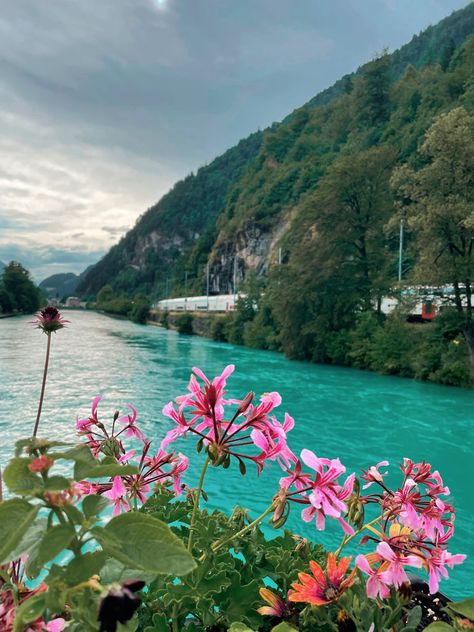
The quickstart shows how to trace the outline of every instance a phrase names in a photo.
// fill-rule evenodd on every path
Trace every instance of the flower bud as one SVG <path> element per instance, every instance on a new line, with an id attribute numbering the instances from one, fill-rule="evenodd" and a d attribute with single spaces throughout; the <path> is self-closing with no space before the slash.
<path id="1" fill-rule="evenodd" d="M 120 586 L 111 588 L 108 593 L 102 600 L 100 604 L 98 618 L 100 625 L 100 632 L 116 632 L 118 623 L 124 624 L 131 619 L 136 610 L 138 609 L 141 603 L 141 599 L 134 594 L 145 586 L 145 582 L 137 580 L 130 580 L 125 582 Z"/>

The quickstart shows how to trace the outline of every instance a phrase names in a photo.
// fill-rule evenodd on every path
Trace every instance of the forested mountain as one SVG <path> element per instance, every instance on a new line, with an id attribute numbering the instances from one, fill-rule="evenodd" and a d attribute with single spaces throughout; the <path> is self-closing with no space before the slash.
<path id="1" fill-rule="evenodd" d="M 59 273 L 50 276 L 42 281 L 39 285 L 46 293 L 49 298 L 56 298 L 61 299 L 69 296 L 74 295 L 78 284 L 80 280 L 80 276 L 73 273 Z"/>
<path id="2" fill-rule="evenodd" d="M 235 270 L 238 282 L 253 294 L 260 310 L 247 309 L 245 316 L 226 337 L 235 342 L 283 350 L 288 356 L 392 370 L 372 363 L 362 342 L 379 329 L 381 297 L 397 284 L 398 220 L 406 217 L 406 279 L 411 283 L 451 283 L 470 291 L 474 220 L 468 218 L 474 186 L 468 176 L 474 137 L 471 138 L 474 107 L 474 2 L 418 35 L 394 54 L 384 53 L 289 115 L 283 122 L 249 138 L 177 185 L 138 221 L 136 226 L 90 271 L 80 289 L 86 295 L 109 283 L 116 293 L 144 291 L 156 299 L 165 295 L 167 287 L 174 296 L 186 291 L 200 293 L 205 289 L 205 268 L 209 264 L 212 292 L 232 291 Z M 459 320 L 450 330 L 451 340 L 461 331 L 472 352 L 472 368 L 474 376 L 474 328 L 472 314 L 463 314 L 463 305 L 458 302 Z M 442 177 L 433 183 L 430 194 L 422 188 L 423 177 L 451 151 L 452 160 L 443 167 L 448 175 L 454 168 L 452 182 L 445 185 L 441 196 Z M 422 217 L 430 215 L 441 234 L 430 236 Z M 436 208 L 453 213 L 453 218 L 437 224 Z M 447 259 L 441 233 L 450 237 Z M 439 245 L 439 252 L 430 252 L 429 245 Z M 371 322 L 362 327 L 361 314 Z M 403 373 L 404 369 L 394 365 L 394 373 Z M 411 366 L 404 374 L 417 373 Z M 402 178 L 400 166 L 408 169 Z M 457 203 L 448 204 L 454 194 Z"/>

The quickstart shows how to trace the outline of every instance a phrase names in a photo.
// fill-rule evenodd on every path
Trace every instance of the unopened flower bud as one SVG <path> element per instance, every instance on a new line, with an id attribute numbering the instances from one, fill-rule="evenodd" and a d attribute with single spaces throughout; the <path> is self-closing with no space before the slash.
<path id="1" fill-rule="evenodd" d="M 48 470 L 55 463 L 54 459 L 51 459 L 45 455 L 40 455 L 42 456 L 36 458 L 28 465 L 28 469 L 32 472 L 43 472 Z"/>
<path id="2" fill-rule="evenodd" d="M 237 411 L 237 415 L 239 415 L 245 413 L 247 409 L 253 401 L 255 394 L 254 392 L 249 392 L 246 396 L 241 402 Z"/>
<path id="3" fill-rule="evenodd" d="M 108 593 L 102 600 L 100 604 L 98 619 L 100 623 L 100 632 L 116 632 L 118 623 L 124 624 L 131 619 L 136 610 L 138 609 L 141 603 L 141 599 L 134 594 L 140 590 L 145 586 L 145 582 L 137 580 L 129 580 L 120 586 L 110 589 Z"/>

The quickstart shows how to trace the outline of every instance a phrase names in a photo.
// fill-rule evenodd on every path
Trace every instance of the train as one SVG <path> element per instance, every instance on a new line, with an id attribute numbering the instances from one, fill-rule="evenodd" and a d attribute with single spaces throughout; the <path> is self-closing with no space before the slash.
<path id="1" fill-rule="evenodd" d="M 397 308 L 401 301 L 405 304 L 408 320 L 417 321 L 432 321 L 444 307 L 452 303 L 454 291 L 452 286 L 435 287 L 421 286 L 412 286 L 403 288 L 383 297 L 381 304 L 381 312 L 387 315 L 391 313 Z M 235 310 L 238 298 L 244 298 L 246 294 L 227 294 L 208 296 L 199 296 L 164 299 L 152 305 L 153 309 L 160 311 L 170 311 L 174 312 L 189 311 L 231 312 Z"/>
<path id="2" fill-rule="evenodd" d="M 243 297 L 245 295 L 231 294 L 223 294 L 221 295 L 185 297 L 160 300 L 151 307 L 160 311 L 201 311 L 224 312 L 234 311 L 239 296 Z"/>

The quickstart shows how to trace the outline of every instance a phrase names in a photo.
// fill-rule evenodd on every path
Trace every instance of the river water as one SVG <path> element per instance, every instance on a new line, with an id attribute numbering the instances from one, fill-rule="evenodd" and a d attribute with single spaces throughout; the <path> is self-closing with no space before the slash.
<path id="1" fill-rule="evenodd" d="M 77 415 L 87 415 L 92 397 L 102 394 L 101 412 L 104 419 L 129 401 L 137 407 L 141 426 L 157 445 L 172 423 L 160 413 L 163 405 L 185 391 L 192 366 L 199 366 L 210 377 L 220 373 L 225 365 L 233 362 L 237 369 L 228 382 L 228 396 L 241 397 L 251 389 L 257 393 L 278 389 L 283 399 L 279 419 L 286 410 L 295 418 L 296 425 L 291 434 L 290 445 L 296 454 L 304 447 L 312 449 L 318 456 L 339 457 L 349 471 L 357 471 L 386 458 L 394 465 L 407 455 L 414 460 L 427 460 L 440 471 L 457 507 L 456 534 L 452 541 L 451 551 L 468 553 L 468 561 L 451 572 L 452 579 L 443 585 L 445 592 L 453 598 L 474 594 L 474 501 L 472 460 L 474 443 L 474 392 L 343 368 L 288 361 L 281 354 L 253 350 L 114 319 L 99 314 L 70 311 L 65 313 L 71 325 L 53 336 L 51 365 L 39 435 L 62 439 L 71 437 Z M 32 318 L 19 317 L 0 320 L 0 465 L 4 466 L 12 452 L 14 440 L 31 435 L 37 407 L 46 337 L 27 322 Z M 279 467 L 275 464 L 258 479 L 253 471 L 242 477 L 234 464 L 229 470 L 211 469 L 205 483 L 210 506 L 226 510 L 238 502 L 256 515 L 269 505 L 280 474 Z M 329 523 L 327 531 L 322 534 L 300 520 L 298 511 L 293 510 L 288 525 L 295 532 L 334 547 L 341 537 L 338 525 Z M 204 456 L 195 454 L 195 441 L 191 438 L 180 442 L 175 446 L 190 457 L 189 484 L 194 486 Z"/>

